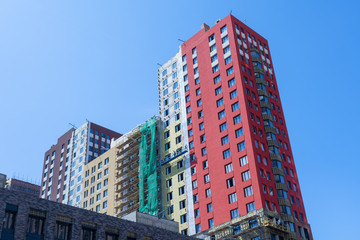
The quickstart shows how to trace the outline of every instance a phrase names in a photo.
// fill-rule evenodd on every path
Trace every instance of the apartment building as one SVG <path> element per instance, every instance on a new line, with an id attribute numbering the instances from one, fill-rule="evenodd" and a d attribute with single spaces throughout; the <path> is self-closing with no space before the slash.
<path id="1" fill-rule="evenodd" d="M 219 20 L 213 27 L 203 24 L 200 31 L 183 43 L 175 57 L 158 69 L 158 77 L 160 114 L 164 122 L 165 132 L 163 145 L 164 149 L 183 147 L 185 167 L 186 210 L 174 208 L 182 217 L 186 212 L 187 234 L 204 234 L 217 239 L 222 238 L 224 229 L 232 233 L 228 237 L 245 237 L 245 232 L 250 239 L 312 239 L 311 232 L 306 216 L 282 107 L 268 41 L 263 37 L 230 14 L 222 20 Z M 179 135 L 170 131 L 181 123 L 181 145 Z M 169 161 L 164 167 L 175 167 L 178 159 Z M 178 202 L 182 199 L 177 195 L 173 202 Z M 177 217 L 173 219 L 182 223 L 183 219 Z M 249 220 L 256 227 L 249 228 Z M 234 231 L 233 226 L 238 226 Z"/>

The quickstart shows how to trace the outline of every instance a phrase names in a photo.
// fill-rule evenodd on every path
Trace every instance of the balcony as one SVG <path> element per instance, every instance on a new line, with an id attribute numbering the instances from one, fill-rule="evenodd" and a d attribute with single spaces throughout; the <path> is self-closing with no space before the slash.
<path id="1" fill-rule="evenodd" d="M 278 198 L 278 201 L 279 205 L 284 205 L 292 207 L 291 206 L 289 199 L 285 198 Z"/>
<path id="2" fill-rule="evenodd" d="M 260 107 L 264 107 L 270 109 L 271 111 L 271 106 L 268 102 L 262 101 L 260 103 Z"/>
<path id="3" fill-rule="evenodd" d="M 285 176 L 284 171 L 280 168 L 274 167 L 272 168 L 273 174 L 278 174 L 284 176 Z"/>
<path id="4" fill-rule="evenodd" d="M 293 222 L 294 224 L 294 217 L 292 215 L 284 214 L 280 214 L 282 220 L 287 221 Z"/>
<path id="5" fill-rule="evenodd" d="M 258 95 L 260 96 L 264 96 L 268 97 L 268 95 L 266 91 L 262 89 L 258 89 L 257 92 L 258 90 Z"/>
<path id="6" fill-rule="evenodd" d="M 264 113 L 262 114 L 263 120 L 268 120 L 273 121 L 273 117 L 269 114 L 268 113 Z"/>
<path id="7" fill-rule="evenodd" d="M 279 154 L 271 153 L 270 154 L 270 158 L 271 160 L 275 160 L 282 161 L 281 156 Z"/>
<path id="8" fill-rule="evenodd" d="M 270 133 L 277 134 L 276 129 L 273 127 L 269 126 L 265 126 L 265 131 L 266 133 Z"/>
<path id="9" fill-rule="evenodd" d="M 288 191 L 288 188 L 286 184 L 282 183 L 275 183 L 275 185 L 276 189 Z"/>
<path id="10" fill-rule="evenodd" d="M 254 63 L 254 61 L 261 63 L 262 63 L 261 59 L 259 57 L 251 55 L 251 59 Z"/>
<path id="11" fill-rule="evenodd" d="M 255 78 L 256 83 L 262 84 L 266 86 L 267 86 L 267 85 L 266 81 L 262 78 Z"/>
<path id="12" fill-rule="evenodd" d="M 257 72 L 262 74 L 265 75 L 265 71 L 262 69 L 258 67 L 253 67 L 254 72 Z"/>
<path id="13" fill-rule="evenodd" d="M 267 142 L 268 146 L 272 146 L 279 147 L 279 145 L 277 141 L 272 139 L 271 139 L 267 140 Z"/>

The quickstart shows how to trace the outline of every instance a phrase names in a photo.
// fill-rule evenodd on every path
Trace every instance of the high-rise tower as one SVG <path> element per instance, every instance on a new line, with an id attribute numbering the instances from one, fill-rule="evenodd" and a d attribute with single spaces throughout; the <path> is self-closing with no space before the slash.
<path id="1" fill-rule="evenodd" d="M 40 197 L 46 199 L 80 207 L 82 206 L 82 195 L 84 168 L 85 164 L 91 161 L 95 158 L 104 153 L 110 148 L 111 139 L 120 137 L 121 134 L 90 122 L 87 122 L 76 129 L 71 129 L 58 139 L 57 144 L 52 146 L 45 154 L 42 176 Z"/>
<path id="2" fill-rule="evenodd" d="M 202 233 L 215 238 L 227 236 L 247 236 L 251 239 L 271 239 L 312 239 L 311 232 L 306 216 L 280 98 L 272 61 L 267 40 L 230 14 L 211 28 L 204 23 L 201 30 L 181 45 L 179 53 L 167 63 L 159 68 L 158 76 L 160 115 L 165 123 L 163 149 L 174 151 L 173 155 L 167 152 L 163 153 L 165 160 L 165 179 L 172 179 L 171 170 L 183 159 L 185 168 L 175 174 L 183 174 L 185 192 L 181 190 L 182 184 L 176 185 L 177 189 L 170 190 L 172 185 L 163 187 L 171 193 L 171 199 L 164 197 L 164 205 L 179 205 L 168 216 L 181 223 L 182 230 L 187 227 L 184 233 L 193 234 Z M 186 198 L 178 194 L 186 192 Z M 180 207 L 185 198 L 185 207 Z"/>

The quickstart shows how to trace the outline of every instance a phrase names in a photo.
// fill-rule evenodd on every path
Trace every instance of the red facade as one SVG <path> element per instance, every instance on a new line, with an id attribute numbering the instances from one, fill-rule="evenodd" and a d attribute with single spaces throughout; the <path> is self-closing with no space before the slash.
<path id="1" fill-rule="evenodd" d="M 266 208 L 279 213 L 290 210 L 279 205 L 277 188 L 288 189 L 288 199 L 291 204 L 291 210 L 290 214 L 306 225 L 307 221 L 298 180 L 284 118 L 275 75 L 268 70 L 273 68 L 267 40 L 235 18 L 229 15 L 210 29 L 203 29 L 188 40 L 181 47 L 184 62 L 187 66 L 188 80 L 188 90 L 185 89 L 185 96 L 191 96 L 186 106 L 191 107 L 191 111 L 187 115 L 189 125 L 188 130 L 192 129 L 193 135 L 189 137 L 190 149 L 192 141 L 194 146 L 189 152 L 196 155 L 190 166 L 196 168 L 196 174 L 192 174 L 192 181 L 197 181 L 197 187 L 193 191 L 194 195 L 198 194 L 199 201 L 194 204 L 194 209 L 199 209 L 200 215 L 195 218 L 195 225 L 201 226 L 201 231 L 208 230 L 212 218 L 215 226 L 231 220 L 232 216 L 236 218 L 236 208 L 239 216 L 247 214 L 254 203 L 256 209 Z M 215 39 L 217 58 L 211 50 L 212 35 Z M 247 156 L 248 164 L 240 165 L 240 158 Z M 231 193 L 236 193 L 236 201 L 230 203 Z M 234 118 L 241 115 L 241 121 L 235 124 Z M 206 197 L 206 189 L 211 189 L 211 196 Z M 204 129 L 200 131 L 199 124 L 204 123 Z M 242 181 L 248 177 L 246 171 L 250 171 L 250 179 Z M 213 211 L 209 211 L 208 206 L 211 202 Z M 231 59 L 225 60 L 224 56 L 228 57 L 231 51 Z M 198 71 L 199 80 L 193 78 Z M 226 165 L 228 165 L 228 173 L 225 172 Z M 206 183 L 207 173 L 210 181 Z M 220 75 L 220 81 L 214 79 Z M 231 187 L 231 179 L 235 180 Z M 232 172 L 229 164 L 232 163 Z M 275 176 L 278 183 L 276 187 Z"/>

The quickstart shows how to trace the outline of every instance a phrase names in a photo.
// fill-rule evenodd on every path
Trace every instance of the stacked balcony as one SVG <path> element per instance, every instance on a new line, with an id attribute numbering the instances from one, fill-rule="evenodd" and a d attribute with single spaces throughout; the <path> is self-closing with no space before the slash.
<path id="1" fill-rule="evenodd" d="M 271 105 L 268 100 L 268 94 L 266 90 L 267 83 L 264 78 L 265 72 L 262 66 L 261 55 L 259 50 L 255 48 L 250 49 L 252 63 L 255 76 L 255 80 L 257 85 L 257 90 L 259 97 L 260 102 L 260 106 L 262 110 L 262 115 L 264 123 L 265 128 L 265 132 L 267 136 L 267 144 L 269 149 L 270 155 L 270 159 L 273 163 L 273 174 L 278 181 L 275 185 L 276 189 L 282 191 L 286 191 L 286 197 L 278 197 L 278 202 L 281 209 L 291 206 L 289 199 L 287 198 L 287 194 L 288 188 L 286 184 L 284 179 L 285 175 L 283 170 L 281 166 L 282 159 L 278 151 L 279 145 L 276 139 L 277 132 L 273 125 L 273 118 L 271 114 Z M 285 222 L 290 222 L 294 223 L 294 219 L 290 212 L 286 214 L 282 213 L 280 214 L 282 218 Z"/>

